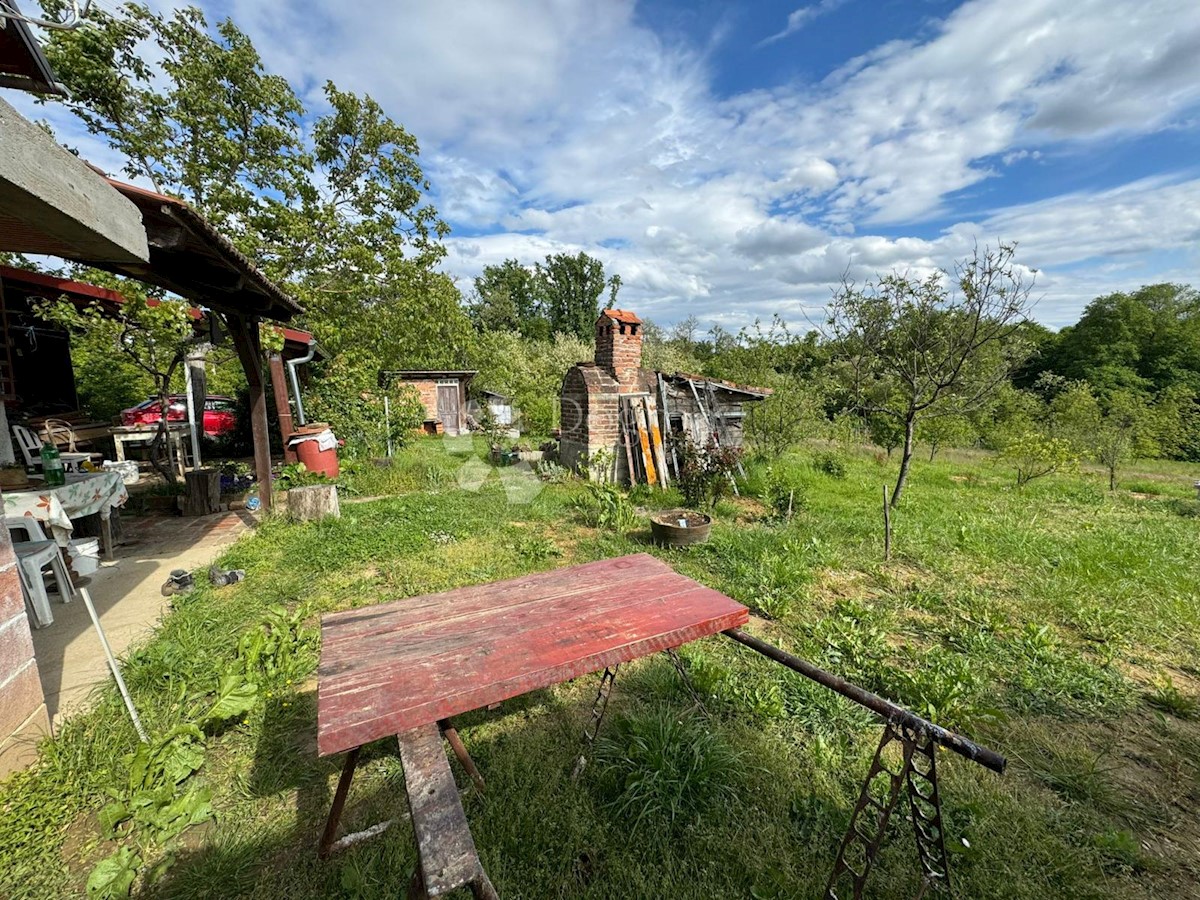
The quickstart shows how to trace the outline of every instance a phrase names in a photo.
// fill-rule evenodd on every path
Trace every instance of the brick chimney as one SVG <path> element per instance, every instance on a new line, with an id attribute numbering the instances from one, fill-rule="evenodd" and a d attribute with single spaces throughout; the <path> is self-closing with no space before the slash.
<path id="1" fill-rule="evenodd" d="M 639 390 L 639 373 L 642 355 L 642 322 L 633 312 L 616 309 L 607 309 L 602 312 L 596 323 L 596 343 L 595 364 L 608 371 L 619 384 L 621 393 L 631 393 Z"/>

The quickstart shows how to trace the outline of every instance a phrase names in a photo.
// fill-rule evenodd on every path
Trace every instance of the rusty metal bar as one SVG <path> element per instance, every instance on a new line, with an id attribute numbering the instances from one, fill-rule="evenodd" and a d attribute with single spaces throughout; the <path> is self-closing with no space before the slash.
<path id="1" fill-rule="evenodd" d="M 328 858 L 334 845 L 334 839 L 356 766 L 361 747 L 356 747 L 348 752 L 339 780 L 325 829 L 320 841 L 318 851 L 319 858 L 323 859 Z"/>
<path id="2" fill-rule="evenodd" d="M 1004 756 L 931 722 L 885 699 L 739 629 L 735 628 L 722 632 L 734 640 L 871 710 L 888 722 L 902 728 L 923 731 L 934 742 L 999 774 L 1004 772 L 1008 761 Z"/>

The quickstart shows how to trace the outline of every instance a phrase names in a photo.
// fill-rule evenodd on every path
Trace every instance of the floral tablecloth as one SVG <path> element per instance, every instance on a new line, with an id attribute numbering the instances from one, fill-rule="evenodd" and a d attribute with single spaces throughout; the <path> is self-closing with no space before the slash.
<path id="1" fill-rule="evenodd" d="M 48 530 L 60 546 L 67 547 L 73 529 L 72 519 L 99 513 L 102 519 L 108 519 L 113 509 L 121 506 L 128 500 L 128 494 L 120 474 L 115 471 L 73 475 L 68 473 L 66 485 L 3 492 L 5 516 L 30 516 L 42 522 L 44 530 Z"/>

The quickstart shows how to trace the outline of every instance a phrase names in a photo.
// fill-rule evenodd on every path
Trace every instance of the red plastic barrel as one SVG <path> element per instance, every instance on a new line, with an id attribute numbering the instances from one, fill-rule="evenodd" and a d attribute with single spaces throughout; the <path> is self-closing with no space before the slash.
<path id="1" fill-rule="evenodd" d="M 312 425 L 304 427 L 292 434 L 290 443 L 298 458 L 308 471 L 322 474 L 331 479 L 337 478 L 340 470 L 336 446 L 321 451 L 318 440 L 312 439 L 295 441 L 295 438 L 310 435 L 314 436 L 326 430 L 328 426 L 323 424 L 318 426 Z"/>

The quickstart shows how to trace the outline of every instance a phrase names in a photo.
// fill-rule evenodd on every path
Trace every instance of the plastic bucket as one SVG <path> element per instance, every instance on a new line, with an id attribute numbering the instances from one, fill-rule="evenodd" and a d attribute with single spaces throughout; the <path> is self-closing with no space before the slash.
<path id="1" fill-rule="evenodd" d="M 100 547 L 98 538 L 83 538 L 70 540 L 67 550 L 68 558 L 71 569 L 77 577 L 86 577 L 95 573 L 100 565 Z"/>

